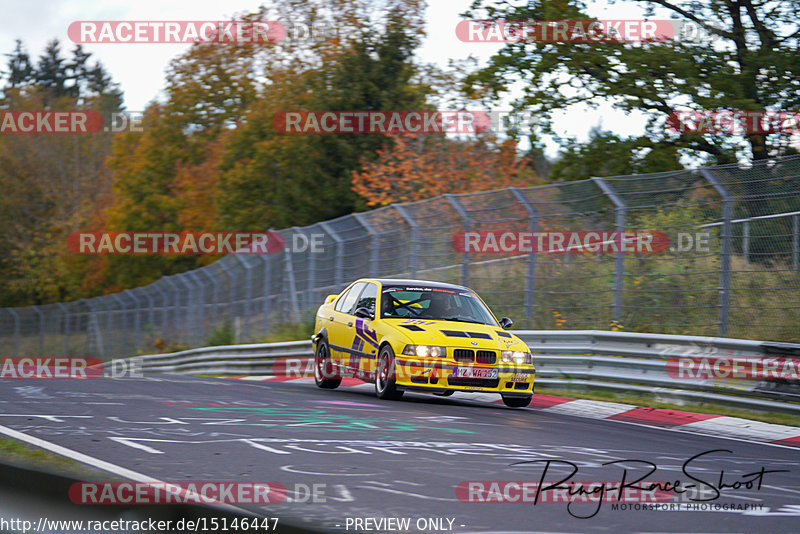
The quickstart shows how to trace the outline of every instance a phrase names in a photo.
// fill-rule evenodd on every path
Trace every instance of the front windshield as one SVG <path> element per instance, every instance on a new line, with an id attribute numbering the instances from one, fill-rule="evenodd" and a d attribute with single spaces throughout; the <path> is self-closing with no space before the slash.
<path id="1" fill-rule="evenodd" d="M 472 291 L 461 289 L 447 289 L 423 286 L 394 286 L 383 287 L 381 302 L 381 318 L 402 318 L 457 321 L 498 326 L 492 314 L 479 298 Z"/>

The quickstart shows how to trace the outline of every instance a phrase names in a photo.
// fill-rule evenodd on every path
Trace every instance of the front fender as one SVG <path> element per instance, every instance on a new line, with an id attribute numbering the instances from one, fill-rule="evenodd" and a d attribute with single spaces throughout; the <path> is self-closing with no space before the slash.
<path id="1" fill-rule="evenodd" d="M 326 327 L 322 327 L 319 332 L 311 336 L 312 345 L 316 353 L 316 348 L 318 341 L 322 340 L 328 343 L 328 333 Z"/>

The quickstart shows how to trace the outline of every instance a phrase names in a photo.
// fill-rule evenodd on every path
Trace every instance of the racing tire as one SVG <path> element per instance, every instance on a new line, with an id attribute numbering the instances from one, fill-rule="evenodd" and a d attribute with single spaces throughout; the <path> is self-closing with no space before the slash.
<path id="1" fill-rule="evenodd" d="M 327 344 L 324 340 L 320 340 L 317 345 L 317 349 L 315 353 L 314 362 L 314 375 L 316 384 L 319 388 L 328 389 L 336 389 L 341 383 L 341 377 L 338 377 L 334 371 L 329 349 Z"/>
<path id="2" fill-rule="evenodd" d="M 532 395 L 524 397 L 503 395 L 501 394 L 503 402 L 506 406 L 514 408 L 518 408 L 527 407 L 531 403 L 532 399 Z"/>
<path id="3" fill-rule="evenodd" d="M 405 392 L 397 389 L 395 378 L 395 359 L 393 350 L 390 345 L 386 345 L 380 350 L 376 366 L 375 383 L 376 396 L 380 399 L 391 400 L 399 400 Z"/>

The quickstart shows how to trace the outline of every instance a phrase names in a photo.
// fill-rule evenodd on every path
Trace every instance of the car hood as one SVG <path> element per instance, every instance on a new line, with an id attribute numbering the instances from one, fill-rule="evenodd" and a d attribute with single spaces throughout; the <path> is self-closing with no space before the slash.
<path id="1" fill-rule="evenodd" d="M 528 351 L 527 347 L 518 337 L 495 326 L 456 321 L 434 320 L 410 320 L 401 318 L 383 319 L 383 321 L 411 340 L 412 344 L 458 347 L 471 348 L 481 350 L 503 350 Z"/>

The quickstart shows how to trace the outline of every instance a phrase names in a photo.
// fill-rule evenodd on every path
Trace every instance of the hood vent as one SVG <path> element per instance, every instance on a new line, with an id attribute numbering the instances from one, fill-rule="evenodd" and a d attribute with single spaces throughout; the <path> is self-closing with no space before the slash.
<path id="1" fill-rule="evenodd" d="M 444 335 L 450 337 L 458 337 L 478 339 L 487 339 L 491 340 L 492 338 L 489 334 L 476 332 L 469 332 L 450 330 L 440 330 Z"/>

